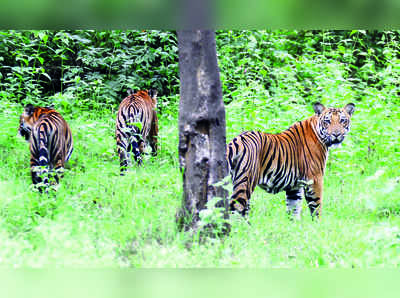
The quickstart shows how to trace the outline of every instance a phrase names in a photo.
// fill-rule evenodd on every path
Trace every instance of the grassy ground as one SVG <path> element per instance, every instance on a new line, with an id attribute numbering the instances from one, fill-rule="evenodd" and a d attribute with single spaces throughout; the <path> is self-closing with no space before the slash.
<path id="1" fill-rule="evenodd" d="M 190 235 L 176 231 L 175 213 L 181 202 L 182 182 L 178 165 L 177 146 L 178 142 L 177 117 L 165 114 L 160 117 L 160 151 L 158 157 L 146 159 L 143 167 L 131 169 L 126 176 L 120 178 L 114 140 L 114 111 L 92 112 L 76 111 L 64 114 L 72 129 L 75 147 L 69 166 L 57 192 L 45 196 L 32 191 L 29 169 L 29 146 L 21 137 L 17 137 L 18 118 L 23 108 L 5 101 L 1 102 L 0 124 L 0 265 L 40 267 L 47 266 L 132 267 L 385 267 L 400 266 L 400 169 L 399 138 L 400 116 L 398 105 L 388 104 L 377 106 L 366 99 L 357 105 L 351 132 L 342 147 L 330 153 L 326 171 L 323 214 L 321 222 L 312 222 L 304 205 L 302 219 L 298 222 L 290 222 L 285 215 L 285 202 L 283 193 L 274 196 L 257 189 L 253 197 L 249 219 L 251 226 L 235 215 L 232 219 L 232 231 L 229 237 L 222 239 L 211 239 L 202 244 L 194 243 L 189 247 Z M 292 123 L 312 115 L 311 106 L 303 103 L 294 103 L 272 109 L 273 103 L 258 94 L 255 100 L 239 99 L 227 107 L 227 139 L 231 138 L 243 130 L 251 128 L 274 132 L 287 128 Z M 347 99 L 333 104 L 344 105 Z"/>

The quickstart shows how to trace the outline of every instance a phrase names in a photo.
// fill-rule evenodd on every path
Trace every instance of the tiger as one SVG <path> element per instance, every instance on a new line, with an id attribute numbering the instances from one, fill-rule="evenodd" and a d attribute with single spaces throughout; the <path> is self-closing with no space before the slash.
<path id="1" fill-rule="evenodd" d="M 128 88 L 128 96 L 124 98 L 119 107 L 116 120 L 116 139 L 118 155 L 120 160 L 120 175 L 122 176 L 131 162 L 131 152 L 138 165 L 142 165 L 142 157 L 147 142 L 150 146 L 154 157 L 157 153 L 158 120 L 156 111 L 157 101 L 157 91 L 152 89 L 148 90 L 143 90 L 135 92 Z"/>
<path id="2" fill-rule="evenodd" d="M 48 175 L 49 171 L 55 172 L 54 177 L 57 184 L 63 174 L 65 163 L 70 159 L 73 149 L 73 142 L 71 130 L 67 123 L 63 118 L 60 113 L 49 107 L 36 107 L 31 104 L 27 104 L 24 108 L 24 110 L 20 117 L 18 133 L 30 144 L 30 152 L 31 156 L 30 160 L 31 174 L 33 185 L 44 183 L 39 187 L 39 191 L 47 190 L 49 185 L 49 179 Z"/>
<path id="3" fill-rule="evenodd" d="M 283 132 L 276 134 L 272 134 L 256 131 L 247 131 L 237 136 L 227 145 L 226 154 L 229 170 L 233 184 L 233 191 L 229 203 L 229 210 L 238 212 L 244 216 L 248 215 L 250 198 L 257 185 L 269 193 L 275 194 L 282 191 L 286 191 L 286 212 L 294 219 L 300 219 L 302 197 L 304 194 L 312 218 L 319 218 L 321 213 L 323 194 L 323 178 L 329 149 L 339 146 L 343 141 L 350 129 L 350 121 L 356 106 L 351 102 L 343 108 L 327 108 L 317 101 L 313 106 L 315 114 L 307 119 L 297 122 Z"/>

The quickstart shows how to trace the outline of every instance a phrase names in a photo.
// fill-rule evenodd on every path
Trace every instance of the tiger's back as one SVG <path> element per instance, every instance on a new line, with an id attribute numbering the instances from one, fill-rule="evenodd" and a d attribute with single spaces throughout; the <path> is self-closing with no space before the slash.
<path id="1" fill-rule="evenodd" d="M 155 111 L 157 102 L 156 97 L 157 94 L 155 90 L 151 90 L 147 91 L 139 91 L 135 93 L 128 92 L 129 95 L 120 103 L 116 121 L 116 138 L 118 154 L 120 158 L 121 174 L 124 172 L 130 161 L 130 154 L 133 153 L 135 160 L 141 163 L 141 156 L 143 153 L 147 142 L 151 145 L 153 155 L 156 155 L 157 151 L 158 119 Z"/>
<path id="2" fill-rule="evenodd" d="M 235 180 L 239 182 L 242 179 L 247 179 L 251 171 L 252 177 L 249 187 L 252 192 L 257 185 L 268 192 L 274 194 L 289 188 L 294 187 L 296 183 L 295 177 L 300 177 L 305 175 L 301 173 L 300 166 L 300 161 L 290 157 L 294 149 L 289 141 L 279 135 L 269 134 L 257 131 L 249 131 L 243 133 L 236 137 L 228 144 L 227 151 L 228 163 Z M 283 162 L 286 166 L 282 167 Z"/>
<path id="3" fill-rule="evenodd" d="M 34 184 L 42 182 L 48 185 L 48 178 L 43 176 L 50 170 L 54 170 L 57 172 L 62 173 L 66 162 L 69 160 L 73 150 L 73 141 L 70 128 L 67 123 L 63 118 L 60 113 L 51 108 L 43 107 L 35 107 L 29 104 L 25 108 L 23 113 L 20 118 L 19 132 L 30 144 L 30 150 L 31 156 L 30 161 L 32 180 Z M 57 183 L 62 175 L 55 175 Z"/>

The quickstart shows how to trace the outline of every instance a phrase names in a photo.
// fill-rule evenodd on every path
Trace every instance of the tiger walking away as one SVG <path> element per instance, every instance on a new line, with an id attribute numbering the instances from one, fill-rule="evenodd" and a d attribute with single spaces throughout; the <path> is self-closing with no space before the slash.
<path id="1" fill-rule="evenodd" d="M 305 120 L 297 122 L 286 130 L 278 134 L 271 134 L 255 131 L 244 132 L 233 139 L 227 146 L 227 161 L 233 184 L 233 193 L 230 199 L 230 210 L 235 210 L 246 216 L 249 209 L 249 200 L 254 190 L 257 185 L 268 192 L 274 194 L 282 191 L 286 191 L 286 202 L 287 212 L 297 219 L 300 217 L 302 196 L 304 195 L 312 216 L 320 217 L 323 194 L 323 178 L 329 149 L 340 145 L 349 131 L 350 127 L 350 119 L 354 112 L 356 106 L 351 102 L 343 108 L 326 108 L 320 103 L 316 103 L 312 106 L 316 114 Z"/>
<path id="2" fill-rule="evenodd" d="M 30 144 L 30 150 L 31 156 L 30 161 L 32 181 L 34 185 L 42 183 L 38 190 L 41 192 L 49 187 L 49 172 L 54 172 L 55 183 L 58 183 L 60 178 L 62 178 L 65 164 L 69 159 L 73 150 L 73 142 L 70 128 L 67 123 L 60 114 L 52 108 L 46 107 L 36 107 L 31 104 L 27 104 L 20 118 L 19 134 L 27 140 Z"/>
<path id="3" fill-rule="evenodd" d="M 143 91 L 133 92 L 130 88 L 128 91 L 128 95 L 120 104 L 116 120 L 116 137 L 117 149 L 120 160 L 120 174 L 123 175 L 131 161 L 131 153 L 138 164 L 142 164 L 142 158 L 147 142 L 150 146 L 154 157 L 157 153 L 158 118 L 156 113 L 157 99 L 157 91 L 152 89 Z"/>

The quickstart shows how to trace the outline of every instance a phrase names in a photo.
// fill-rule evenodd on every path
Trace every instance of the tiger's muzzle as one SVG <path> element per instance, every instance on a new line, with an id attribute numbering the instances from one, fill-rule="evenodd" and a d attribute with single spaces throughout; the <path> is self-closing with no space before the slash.
<path id="1" fill-rule="evenodd" d="M 327 144 L 328 148 L 329 147 L 333 146 L 336 147 L 340 145 L 343 141 L 344 139 L 344 135 L 339 133 L 340 134 L 334 133 L 333 133 L 329 136 Z"/>

